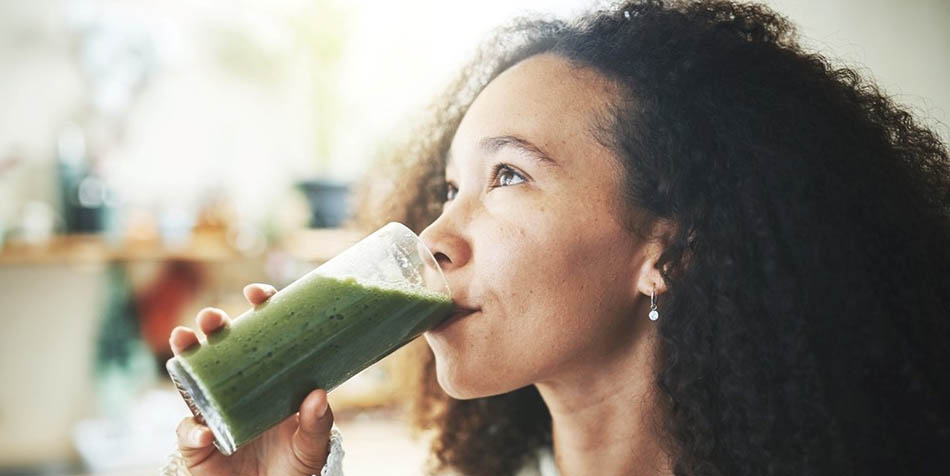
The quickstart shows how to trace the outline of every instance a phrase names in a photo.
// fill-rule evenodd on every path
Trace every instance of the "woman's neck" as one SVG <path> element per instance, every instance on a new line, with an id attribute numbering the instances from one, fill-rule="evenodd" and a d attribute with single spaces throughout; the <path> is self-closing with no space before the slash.
<path id="1" fill-rule="evenodd" d="M 659 443 L 654 367 L 655 355 L 655 328 L 646 328 L 633 333 L 632 341 L 612 352 L 603 348 L 595 357 L 576 360 L 577 365 L 548 380 L 535 383 L 551 414 L 553 449 L 556 463 L 562 476 L 609 475 L 672 475 L 670 458 Z"/>

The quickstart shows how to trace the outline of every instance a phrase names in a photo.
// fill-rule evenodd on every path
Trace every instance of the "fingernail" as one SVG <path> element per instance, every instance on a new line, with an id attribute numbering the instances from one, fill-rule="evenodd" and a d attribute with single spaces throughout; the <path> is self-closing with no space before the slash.
<path id="1" fill-rule="evenodd" d="M 328 402 L 325 398 L 324 403 L 324 404 L 319 407 L 317 411 L 317 416 L 321 418 L 324 417 L 327 411 L 328 406 Z"/>
<path id="2" fill-rule="evenodd" d="M 197 428 L 191 431 L 191 440 L 193 444 L 193 445 L 198 446 L 201 444 L 201 439 L 204 431 L 200 428 Z"/>

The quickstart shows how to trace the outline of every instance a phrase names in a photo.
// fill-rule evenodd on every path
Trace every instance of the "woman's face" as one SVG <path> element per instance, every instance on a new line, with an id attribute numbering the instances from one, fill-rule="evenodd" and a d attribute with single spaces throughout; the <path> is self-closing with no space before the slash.
<path id="1" fill-rule="evenodd" d="M 445 174 L 449 192 L 441 215 L 421 236 L 440 261 L 457 305 L 478 310 L 424 334 L 435 356 L 438 379 L 443 389 L 455 398 L 473 398 L 503 393 L 534 383 L 557 378 L 564 372 L 585 372 L 629 346 L 645 316 L 634 316 L 635 305 L 643 303 L 636 281 L 644 260 L 641 244 L 621 223 L 619 197 L 620 167 L 613 155 L 591 135 L 597 121 L 602 121 L 614 89 L 591 70 L 575 70 L 560 56 L 545 54 L 528 58 L 501 74 L 482 91 L 464 117 L 452 141 Z"/>

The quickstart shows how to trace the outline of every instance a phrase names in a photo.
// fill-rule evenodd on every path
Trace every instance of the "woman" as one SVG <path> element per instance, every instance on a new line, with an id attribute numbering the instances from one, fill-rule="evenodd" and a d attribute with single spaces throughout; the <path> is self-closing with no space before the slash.
<path id="1" fill-rule="evenodd" d="M 802 52 L 787 21 L 762 7 L 719 2 L 687 3 L 634 2 L 572 22 L 521 21 L 498 34 L 440 101 L 432 126 L 402 153 L 412 159 L 394 195 L 366 203 L 368 226 L 396 218 L 416 228 L 442 264 L 458 306 L 472 310 L 468 316 L 426 333 L 416 424 L 436 430 L 431 470 L 482 476 L 535 472 L 551 454 L 561 475 L 934 474 L 946 469 L 950 429 L 947 345 L 950 340 L 950 158 L 938 138 L 850 69 L 833 69 L 823 57 Z M 303 403 L 298 421 L 292 418 L 229 460 L 214 451 L 207 431 L 189 419 L 182 423 L 179 442 L 192 474 L 308 474 L 322 469 L 333 418 L 320 389 Z M 210 333 L 227 321 L 221 311 L 207 310 L 198 315 L 199 327 Z M 177 352 L 197 342 L 192 331 L 180 328 L 170 337 Z M 246 293 L 252 304 L 264 301 L 273 289 L 255 284 Z"/>

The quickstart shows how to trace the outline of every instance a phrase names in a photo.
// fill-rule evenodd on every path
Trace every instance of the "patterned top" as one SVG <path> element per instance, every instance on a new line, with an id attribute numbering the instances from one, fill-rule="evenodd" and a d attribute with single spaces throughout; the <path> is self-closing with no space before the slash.
<path id="1" fill-rule="evenodd" d="M 552 450 L 545 446 L 537 451 L 534 458 L 519 470 L 516 476 L 560 476 L 554 461 Z M 331 430 L 329 445 L 329 451 L 326 463 L 319 475 L 312 476 L 343 476 L 342 461 L 345 454 L 342 445 L 342 434 L 335 424 Z M 169 458 L 165 466 L 160 471 L 160 476 L 190 476 L 185 466 L 180 453 L 176 451 Z"/>

